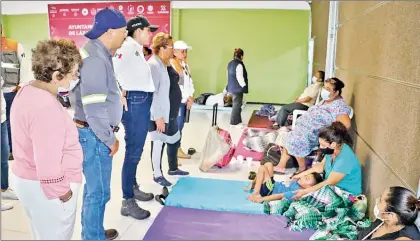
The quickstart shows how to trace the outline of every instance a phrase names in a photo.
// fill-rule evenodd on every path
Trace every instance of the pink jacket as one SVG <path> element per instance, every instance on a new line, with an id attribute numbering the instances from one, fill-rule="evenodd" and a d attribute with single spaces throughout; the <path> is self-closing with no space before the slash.
<path id="1" fill-rule="evenodd" d="M 83 154 L 81 146 L 78 139 L 78 133 L 77 128 L 67 112 L 52 94 L 28 84 L 18 92 L 13 102 L 11 109 L 11 128 L 14 160 L 12 170 L 15 175 L 23 179 L 38 180 L 47 198 L 52 199 L 60 197 L 69 191 L 71 182 L 78 183 L 82 183 L 82 170 Z"/>

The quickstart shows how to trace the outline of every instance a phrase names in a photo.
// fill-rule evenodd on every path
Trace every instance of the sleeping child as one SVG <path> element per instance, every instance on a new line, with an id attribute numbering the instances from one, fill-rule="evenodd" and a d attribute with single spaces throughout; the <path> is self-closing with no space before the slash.
<path id="1" fill-rule="evenodd" d="M 323 181 L 321 175 L 317 173 L 313 173 L 305 176 L 296 181 L 291 181 L 288 187 L 282 182 L 275 182 L 273 176 L 274 168 L 273 163 L 269 162 L 260 166 L 257 175 L 249 187 L 246 188 L 245 191 L 249 191 L 254 189 L 252 194 L 248 198 L 250 201 L 260 203 L 267 201 L 281 200 L 283 198 L 292 199 L 292 198 L 297 190 L 304 189 L 315 185 Z"/>

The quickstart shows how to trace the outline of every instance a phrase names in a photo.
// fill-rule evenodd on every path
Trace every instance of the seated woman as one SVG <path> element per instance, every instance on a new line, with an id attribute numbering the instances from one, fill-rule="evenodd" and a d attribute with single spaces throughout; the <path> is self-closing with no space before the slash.
<path id="1" fill-rule="evenodd" d="M 348 129 L 350 128 L 351 122 L 349 115 L 351 113 L 351 109 L 344 101 L 341 95 L 344 84 L 339 78 L 332 78 L 325 81 L 324 88 L 322 89 L 321 96 L 323 100 L 320 104 L 313 106 L 305 113 L 297 119 L 295 129 L 287 134 L 284 139 L 284 143 L 281 157 L 276 168 L 276 172 L 284 173 L 287 161 L 290 159 L 290 155 L 295 157 L 299 165 L 299 169 L 296 174 L 306 170 L 305 157 L 311 153 L 314 147 L 318 147 L 318 136 L 319 130 L 334 123 L 332 122 L 339 121 Z"/>
<path id="2" fill-rule="evenodd" d="M 358 240 L 364 240 L 368 239 L 377 240 L 420 240 L 420 234 L 418 229 L 415 225 L 415 221 L 419 214 L 420 206 L 420 199 L 416 198 L 415 194 L 406 188 L 396 186 L 398 187 L 392 187 L 388 189 L 376 200 L 376 204 L 374 210 L 374 214 L 376 218 L 376 221 L 372 223 L 370 227 L 360 232 Z"/>
<path id="3" fill-rule="evenodd" d="M 319 136 L 320 150 L 325 156 L 321 163 L 295 176 L 291 177 L 292 180 L 298 180 L 298 179 L 314 172 L 319 173 L 325 172 L 324 181 L 311 187 L 297 191 L 294 199 L 298 199 L 309 193 L 314 192 L 327 185 L 334 185 L 345 191 L 350 193 L 355 196 L 362 194 L 362 175 L 360 162 L 355 154 L 349 145 L 352 145 L 352 141 L 346 128 L 341 122 L 334 122 L 332 125 L 324 128 L 320 131 Z"/>
<path id="4" fill-rule="evenodd" d="M 306 111 L 310 107 L 314 105 L 318 96 L 319 91 L 322 87 L 324 81 L 325 75 L 325 71 L 317 71 L 317 73 L 313 76 L 312 80 L 312 84 L 306 88 L 299 98 L 296 98 L 295 102 L 282 106 L 276 116 L 276 123 L 270 128 L 277 129 L 285 125 L 289 115 L 293 113 L 294 110 L 302 110 Z"/>

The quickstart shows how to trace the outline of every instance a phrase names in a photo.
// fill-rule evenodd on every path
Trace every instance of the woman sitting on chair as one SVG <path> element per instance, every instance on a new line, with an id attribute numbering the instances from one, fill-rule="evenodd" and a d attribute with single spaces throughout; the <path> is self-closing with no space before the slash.
<path id="1" fill-rule="evenodd" d="M 281 157 L 275 171 L 284 174 L 287 161 L 289 160 L 291 155 L 295 157 L 298 162 L 299 168 L 296 174 L 306 170 L 305 157 L 311 153 L 313 149 L 319 145 L 318 138 L 319 130 L 326 126 L 330 126 L 333 122 L 338 121 L 342 123 L 349 130 L 351 123 L 350 117 L 351 109 L 344 101 L 341 95 L 344 84 L 340 79 L 334 77 L 325 81 L 324 87 L 321 92 L 322 101 L 317 105 L 312 106 L 311 108 L 296 120 L 296 124 L 295 129 L 288 133 L 284 140 L 283 148 Z"/>

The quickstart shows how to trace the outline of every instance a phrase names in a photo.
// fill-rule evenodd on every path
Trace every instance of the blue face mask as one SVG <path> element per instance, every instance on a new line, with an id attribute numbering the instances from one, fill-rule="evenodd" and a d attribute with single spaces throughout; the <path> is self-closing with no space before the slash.
<path id="1" fill-rule="evenodd" d="M 72 80 L 70 83 L 70 86 L 67 88 L 61 87 L 60 85 L 58 88 L 58 93 L 69 92 L 75 88 L 79 82 L 79 79 L 74 79 L 76 80 Z"/>
<path id="2" fill-rule="evenodd" d="M 323 88 L 321 92 L 321 98 L 324 100 L 328 100 L 329 98 L 330 92 Z"/>

